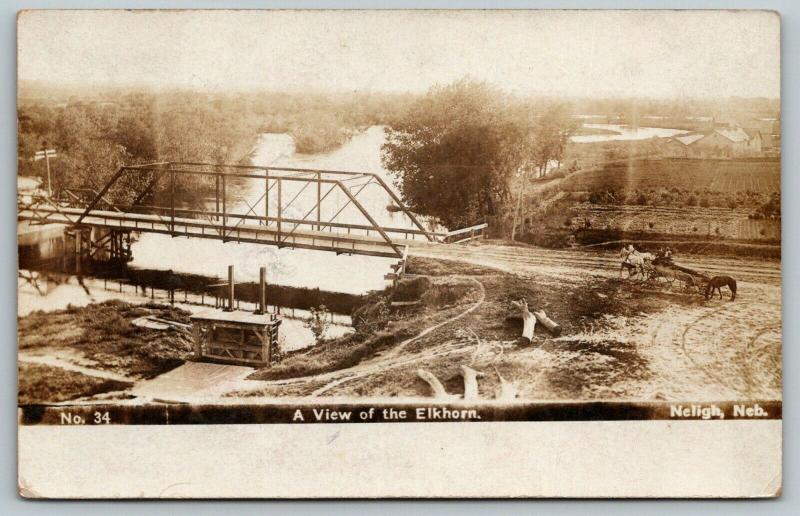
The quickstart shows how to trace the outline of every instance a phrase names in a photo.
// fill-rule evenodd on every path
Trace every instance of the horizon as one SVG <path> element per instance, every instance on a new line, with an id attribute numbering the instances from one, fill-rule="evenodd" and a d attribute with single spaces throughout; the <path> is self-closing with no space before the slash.
<path id="1" fill-rule="evenodd" d="M 59 82 L 34 79 L 17 81 L 18 99 L 36 98 L 22 91 L 36 88 L 54 90 L 93 89 L 85 96 L 100 95 L 122 90 L 127 94 L 143 94 L 147 95 L 170 94 L 185 94 L 229 96 L 252 95 L 300 95 L 333 96 L 358 95 L 415 96 L 426 94 L 431 89 L 420 91 L 398 90 L 386 90 L 376 91 L 340 89 L 321 89 L 311 88 L 279 89 L 257 87 L 237 89 L 214 90 L 170 85 L 151 85 L 143 83 L 96 83 L 89 81 Z M 518 98 L 526 100 L 543 100 L 556 99 L 566 102 L 598 101 L 669 102 L 700 102 L 721 103 L 737 101 L 757 101 L 780 102 L 782 97 L 752 96 L 687 96 L 681 97 L 669 96 L 617 95 L 599 96 L 583 96 L 530 93 L 524 94 L 514 93 Z M 430 87 L 446 86 L 446 84 L 435 84 Z"/>
<path id="2" fill-rule="evenodd" d="M 467 77 L 518 96 L 587 99 L 718 100 L 728 98 L 780 100 L 780 19 L 773 13 L 762 11 L 726 12 L 692 11 L 138 11 L 22 11 L 18 20 L 18 84 L 38 81 L 65 88 L 87 85 L 100 89 L 126 88 L 220 93 L 285 92 L 420 94 L 434 87 Z"/>

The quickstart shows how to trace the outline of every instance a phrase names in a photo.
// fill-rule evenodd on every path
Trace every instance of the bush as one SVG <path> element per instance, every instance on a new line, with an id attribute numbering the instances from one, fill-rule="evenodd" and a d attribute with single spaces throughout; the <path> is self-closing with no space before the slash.
<path id="1" fill-rule="evenodd" d="M 403 278 L 397 282 L 392 291 L 392 300 L 397 301 L 410 301 L 419 299 L 430 287 L 432 283 L 431 279 L 426 276 L 417 276 L 419 277 L 407 278 Z"/>
<path id="2" fill-rule="evenodd" d="M 687 200 L 686 203 L 687 206 L 696 206 L 697 204 L 697 198 L 694 196 L 696 195 L 690 195 Z"/>
<path id="3" fill-rule="evenodd" d="M 434 284 L 425 293 L 422 297 L 423 303 L 428 306 L 438 307 L 442 307 L 454 304 L 467 296 L 473 289 L 472 284 L 456 278 L 443 278 Z"/>
<path id="4" fill-rule="evenodd" d="M 311 315 L 310 319 L 305 321 L 304 326 L 311 330 L 316 342 L 318 343 L 323 339 L 325 334 L 330 326 L 331 322 L 331 316 L 330 311 L 323 305 L 321 305 L 317 308 L 311 307 L 310 310 Z"/>
<path id="5" fill-rule="evenodd" d="M 700 201 L 700 206 L 704 208 L 708 208 L 710 206 L 710 202 L 708 198 L 707 197 L 703 197 Z"/>
<path id="6" fill-rule="evenodd" d="M 389 322 L 390 310 L 390 306 L 386 299 L 382 297 L 378 297 L 377 299 L 367 303 L 356 309 L 352 315 L 352 322 L 357 334 L 362 335 L 370 335 L 385 328 Z"/>

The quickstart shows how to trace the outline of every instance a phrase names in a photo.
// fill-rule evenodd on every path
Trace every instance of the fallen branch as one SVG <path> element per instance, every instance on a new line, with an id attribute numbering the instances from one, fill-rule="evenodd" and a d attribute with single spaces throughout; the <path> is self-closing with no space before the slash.
<path id="1" fill-rule="evenodd" d="M 451 398 L 455 398 L 455 396 L 448 393 L 442 384 L 435 375 L 423 369 L 417 369 L 417 375 L 429 385 L 433 393 L 433 397 L 446 399 Z"/>
<path id="2" fill-rule="evenodd" d="M 474 370 L 467 366 L 463 365 L 461 367 L 461 372 L 464 382 L 464 400 L 476 400 L 480 398 L 478 390 L 478 386 L 477 377 L 484 377 L 484 374 Z"/>
<path id="3" fill-rule="evenodd" d="M 550 319 L 544 311 L 543 309 L 539 311 L 534 311 L 533 314 L 538 322 L 542 324 L 549 332 L 555 336 L 561 335 L 561 327 L 554 321 Z"/>
<path id="4" fill-rule="evenodd" d="M 503 378 L 496 367 L 493 367 L 499 379 L 500 385 L 499 391 L 496 394 L 495 398 L 499 400 L 508 401 L 516 399 L 519 394 L 518 390 L 514 384 L 510 382 Z"/>
<path id="5" fill-rule="evenodd" d="M 522 338 L 526 340 L 530 343 L 532 342 L 536 321 L 535 316 L 529 311 L 527 301 L 523 299 L 518 302 L 512 300 L 512 304 L 516 307 L 520 309 L 523 323 Z"/>

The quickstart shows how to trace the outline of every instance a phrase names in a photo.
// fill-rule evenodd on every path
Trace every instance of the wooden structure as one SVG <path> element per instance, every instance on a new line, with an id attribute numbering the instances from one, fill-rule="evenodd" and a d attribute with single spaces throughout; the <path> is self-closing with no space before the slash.
<path id="1" fill-rule="evenodd" d="M 253 366 L 267 366 L 272 362 L 278 350 L 278 332 L 281 322 L 274 313 L 261 315 L 238 311 L 230 312 L 222 312 L 212 310 L 191 316 L 194 339 L 194 354 L 196 359 L 210 359 L 214 361 Z"/>

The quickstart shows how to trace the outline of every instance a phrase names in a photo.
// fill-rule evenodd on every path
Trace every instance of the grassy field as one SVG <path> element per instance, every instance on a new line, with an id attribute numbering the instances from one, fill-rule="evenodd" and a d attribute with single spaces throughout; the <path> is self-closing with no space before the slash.
<path id="1" fill-rule="evenodd" d="M 19 363 L 18 404 L 27 404 L 60 402 L 107 392 L 125 389 L 131 385 L 129 383 L 85 375 L 81 373 L 41 364 L 35 364 Z"/>
<path id="2" fill-rule="evenodd" d="M 662 159 L 664 160 L 635 160 L 625 163 L 617 163 L 605 166 L 600 169 L 574 173 L 560 186 L 567 191 L 589 191 L 602 188 L 621 190 L 675 189 L 700 192 L 705 191 L 723 193 L 752 192 L 769 194 L 780 190 L 780 163 L 776 161 L 688 160 Z"/>
<path id="3" fill-rule="evenodd" d="M 610 230 L 627 233 L 647 233 L 702 238 L 713 240 L 726 239 L 745 241 L 779 242 L 781 237 L 781 225 L 779 221 L 771 220 L 753 220 L 748 217 L 748 210 L 735 210 L 724 208 L 639 206 L 635 205 L 608 205 L 585 203 L 578 203 L 573 206 L 570 228 L 574 230 L 582 230 L 588 223 L 594 231 Z"/>

